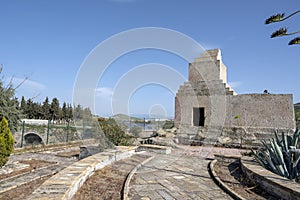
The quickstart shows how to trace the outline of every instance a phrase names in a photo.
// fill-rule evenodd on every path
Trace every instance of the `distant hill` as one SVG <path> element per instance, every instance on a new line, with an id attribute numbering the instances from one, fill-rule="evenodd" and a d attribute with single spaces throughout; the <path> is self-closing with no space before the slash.
<path id="1" fill-rule="evenodd" d="M 297 127 L 299 127 L 300 129 L 300 103 L 295 103 L 297 104 L 294 104 L 295 118 Z"/>
<path id="2" fill-rule="evenodd" d="M 123 114 L 118 114 L 111 117 L 118 121 L 127 121 L 131 120 L 132 121 L 136 121 L 137 120 L 138 121 L 143 120 L 141 118 L 133 117 Z"/>

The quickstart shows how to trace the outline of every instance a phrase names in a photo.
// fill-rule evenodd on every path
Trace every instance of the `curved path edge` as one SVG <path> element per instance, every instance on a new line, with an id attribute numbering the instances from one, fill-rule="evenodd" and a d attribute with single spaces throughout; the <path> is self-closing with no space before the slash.
<path id="1" fill-rule="evenodd" d="M 240 200 L 247 200 L 241 196 L 234 191 L 229 187 L 219 178 L 214 169 L 214 167 L 217 162 L 217 160 L 214 160 L 210 162 L 208 166 L 209 172 L 212 178 L 216 184 L 220 187 L 227 193 L 232 197 L 235 199 Z"/>
<path id="2" fill-rule="evenodd" d="M 132 170 L 128 175 L 125 182 L 123 192 L 123 200 L 127 200 L 128 198 L 129 188 L 130 182 L 133 176 L 140 167 L 141 167 L 153 159 L 156 156 L 152 156 L 148 158 L 138 165 L 133 169 Z"/>
<path id="3" fill-rule="evenodd" d="M 93 175 L 95 171 L 101 169 L 110 164 L 116 161 L 131 157 L 135 152 L 136 147 L 118 147 L 117 149 L 103 152 L 99 153 L 76 162 L 62 170 L 50 178 L 37 188 L 27 199 L 34 200 L 41 200 L 45 199 L 52 200 L 68 200 L 72 198 L 78 190 L 89 177 Z"/>
<path id="4" fill-rule="evenodd" d="M 252 157 L 251 159 L 244 157 L 242 157 L 241 162 L 242 171 L 246 174 L 249 179 L 256 184 L 258 184 L 269 193 L 274 195 L 278 197 L 279 198 L 287 200 L 300 200 L 300 184 L 278 175 L 264 168 L 254 161 Z"/>

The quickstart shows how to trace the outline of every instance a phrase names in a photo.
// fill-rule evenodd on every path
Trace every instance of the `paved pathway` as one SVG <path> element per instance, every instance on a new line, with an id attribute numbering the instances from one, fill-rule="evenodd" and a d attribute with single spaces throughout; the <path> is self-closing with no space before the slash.
<path id="1" fill-rule="evenodd" d="M 195 156 L 184 157 L 176 155 L 155 155 L 154 159 L 140 168 L 134 176 L 130 184 L 128 198 L 131 199 L 156 199 L 154 200 L 163 199 L 205 199 L 232 199 L 214 183 L 209 174 L 207 168 L 209 161 Z"/>
<path id="2" fill-rule="evenodd" d="M 208 147 L 201 147 L 179 146 L 179 148 L 173 148 L 172 153 L 167 155 L 163 154 L 145 153 L 149 156 L 154 156 L 154 158 L 137 170 L 129 184 L 128 198 L 133 200 L 138 199 L 146 200 L 149 199 L 156 200 L 163 199 L 167 200 L 172 199 L 212 199 L 216 200 L 221 199 L 230 199 L 232 198 L 228 195 L 215 184 L 209 175 L 207 167 L 210 160 L 206 158 L 213 158 L 213 154 L 222 154 L 239 155 L 240 150 Z M 50 152 L 36 153 L 30 153 L 12 156 L 10 162 L 24 159 L 25 158 L 38 158 L 50 161 L 56 161 L 62 168 L 69 165 L 75 161 L 74 159 L 57 157 L 54 152 L 48 151 Z M 129 159 L 112 165 L 110 169 L 117 172 L 121 169 L 125 170 L 121 173 L 124 175 L 123 179 L 125 179 L 126 175 L 137 163 L 133 162 Z M 0 180 L 0 188 L 9 187 L 9 183 L 22 184 L 24 180 L 24 176 L 20 181 L 14 180 L 2 182 Z M 39 171 L 46 174 L 61 169 L 55 168 L 59 165 L 53 165 L 55 166 Z M 146 157 L 139 156 L 140 162 Z M 37 173 L 33 173 L 34 176 L 39 176 L 42 174 Z M 109 191 L 113 193 L 117 191 Z M 104 182 L 100 184 L 106 184 Z"/>
<path id="3" fill-rule="evenodd" d="M 154 154 L 154 159 L 144 165 L 139 169 L 137 171 L 130 182 L 129 187 L 128 199 L 145 199 L 143 200 L 154 199 L 156 200 L 163 199 L 167 200 L 176 199 L 184 200 L 182 199 L 212 199 L 216 200 L 220 199 L 233 199 L 216 185 L 211 178 L 208 172 L 208 163 L 211 161 L 206 159 L 208 157 L 213 157 L 214 153 L 222 154 L 239 155 L 239 150 L 231 149 L 203 147 L 183 147 L 179 150 L 173 149 L 171 154 L 167 155 L 159 154 Z"/>
<path id="4" fill-rule="evenodd" d="M 47 167 L 40 168 L 33 171 L 22 174 L 2 180 L 0 180 L 0 200 L 1 198 L 1 194 L 7 191 L 11 190 L 29 182 L 40 178 L 55 174 L 56 173 L 64 168 L 77 161 L 76 159 L 72 158 L 62 157 L 54 155 L 58 152 L 50 151 L 46 151 L 38 153 L 33 153 L 13 154 L 9 159 L 8 166 L 12 166 L 15 168 L 19 165 L 18 161 L 23 160 L 33 159 L 38 160 L 42 160 L 55 163 L 57 164 L 52 164 Z M 5 168 L 1 170 L 6 170 Z"/>
<path id="5" fill-rule="evenodd" d="M 134 167 L 149 157 L 144 154 L 136 154 L 131 157 L 123 160 L 117 161 L 110 165 L 102 169 L 95 172 L 95 174 L 88 179 L 79 190 L 71 200 L 94 199 L 108 200 L 115 199 L 122 199 L 122 192 L 123 186 L 126 180 L 126 178 L 130 172 Z"/>

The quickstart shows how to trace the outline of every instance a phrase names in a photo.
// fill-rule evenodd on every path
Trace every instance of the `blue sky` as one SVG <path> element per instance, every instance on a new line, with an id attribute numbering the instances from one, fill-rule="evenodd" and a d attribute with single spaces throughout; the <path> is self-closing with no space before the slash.
<path id="1" fill-rule="evenodd" d="M 35 97 L 35 101 L 43 101 L 47 95 L 51 99 L 56 96 L 62 102 L 72 102 L 73 86 L 80 67 L 85 59 L 94 48 L 105 40 L 118 33 L 132 29 L 147 27 L 159 27 L 174 30 L 191 37 L 206 49 L 221 48 L 223 60 L 227 67 L 228 74 L 228 81 L 237 93 L 260 93 L 266 89 L 272 93 L 293 93 L 295 103 L 300 101 L 299 73 L 300 75 L 299 58 L 300 46 L 288 46 L 287 44 L 292 37 L 269 39 L 271 33 L 281 26 L 287 27 L 292 31 L 298 31 L 300 14 L 281 24 L 264 25 L 264 20 L 271 15 L 282 12 L 291 13 L 299 8 L 299 2 L 278 0 L 251 1 L 229 0 L 225 1 L 215 0 L 208 1 L 200 0 L 96 0 L 85 1 L 71 0 L 66 1 L 58 0 L 18 0 L 0 0 L 0 22 L 1 26 L 0 39 L 0 62 L 4 67 L 3 73 L 7 79 L 13 76 L 16 83 L 26 77 L 30 78 L 15 92 L 19 98 L 23 95 L 27 98 Z M 99 115 L 108 116 L 112 114 L 111 107 L 111 101 L 114 89 L 121 78 L 132 69 L 146 63 L 159 63 L 169 66 L 187 78 L 188 62 L 173 54 L 159 50 L 144 49 L 126 54 L 113 62 L 101 77 L 95 90 L 95 112 Z M 151 84 L 138 88 L 128 100 L 129 114 L 162 114 L 171 118 L 174 114 L 174 94 L 167 87 L 163 87 L 158 84 Z"/>

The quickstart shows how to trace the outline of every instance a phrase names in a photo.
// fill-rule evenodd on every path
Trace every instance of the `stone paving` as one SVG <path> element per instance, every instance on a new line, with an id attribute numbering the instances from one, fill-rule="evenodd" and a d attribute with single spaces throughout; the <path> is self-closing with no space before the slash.
<path id="1" fill-rule="evenodd" d="M 88 179 L 79 190 L 71 200 L 95 199 L 122 199 L 122 191 L 124 183 L 126 180 L 126 178 L 130 172 L 137 165 L 149 157 L 144 154 L 136 154 L 132 156 L 132 157 L 118 161 L 114 162 L 113 164 L 109 165 L 102 169 L 95 172 L 95 174 Z"/>
<path id="2" fill-rule="evenodd" d="M 13 154 L 9 159 L 8 166 L 11 166 L 11 168 L 18 168 L 18 165 L 24 165 L 17 162 L 23 160 L 27 160 L 31 159 L 49 161 L 47 162 L 51 162 L 55 163 L 51 165 L 50 166 L 39 169 L 37 169 L 29 173 L 22 174 L 2 180 L 0 180 L 0 194 L 17 187 L 39 178 L 45 177 L 49 175 L 52 175 L 60 171 L 64 168 L 77 161 L 76 159 L 72 158 L 61 157 L 54 155 L 58 152 L 45 151 L 43 152 L 37 153 L 33 153 Z M 5 168 L 2 169 L 5 170 Z"/>
<path id="3" fill-rule="evenodd" d="M 210 159 L 214 157 L 214 154 L 225 155 L 240 155 L 241 150 L 235 149 L 216 148 L 210 147 L 193 147 L 181 146 L 177 149 L 172 149 L 172 153 L 168 155 L 160 154 L 150 154 L 155 157 L 136 171 L 129 185 L 128 198 L 133 200 L 142 199 L 146 200 L 151 199 L 163 199 L 167 200 L 172 199 L 212 199 L 216 200 L 220 199 L 233 199 L 216 185 L 211 178 L 208 171 L 208 166 Z"/>
<path id="4" fill-rule="evenodd" d="M 129 183 L 128 190 L 128 199 L 151 199 L 155 200 L 160 199 L 212 199 L 233 199 L 216 185 L 211 178 L 208 172 L 208 164 L 215 154 L 225 155 L 240 155 L 241 150 L 209 147 L 178 146 L 178 148 L 173 148 L 170 154 L 164 154 L 145 152 L 146 156 L 153 156 L 154 158 L 137 169 Z M 52 167 L 60 166 L 62 168 L 76 161 L 70 158 L 61 158 L 54 156 L 52 152 L 44 152 L 42 153 L 31 153 L 19 155 L 15 155 L 11 157 L 11 162 L 27 158 L 35 159 L 34 158 L 44 159 L 48 161 L 54 161 L 59 162 Z M 47 168 L 40 173 L 48 171 L 48 173 L 59 170 L 58 168 L 55 169 Z M 0 189 L 4 189 L 5 185 L 0 185 Z M 40 176 L 37 169 L 36 175 Z M 6 180 L 4 184 L 9 184 Z M 122 166 L 118 166 L 118 168 L 122 168 Z"/>

